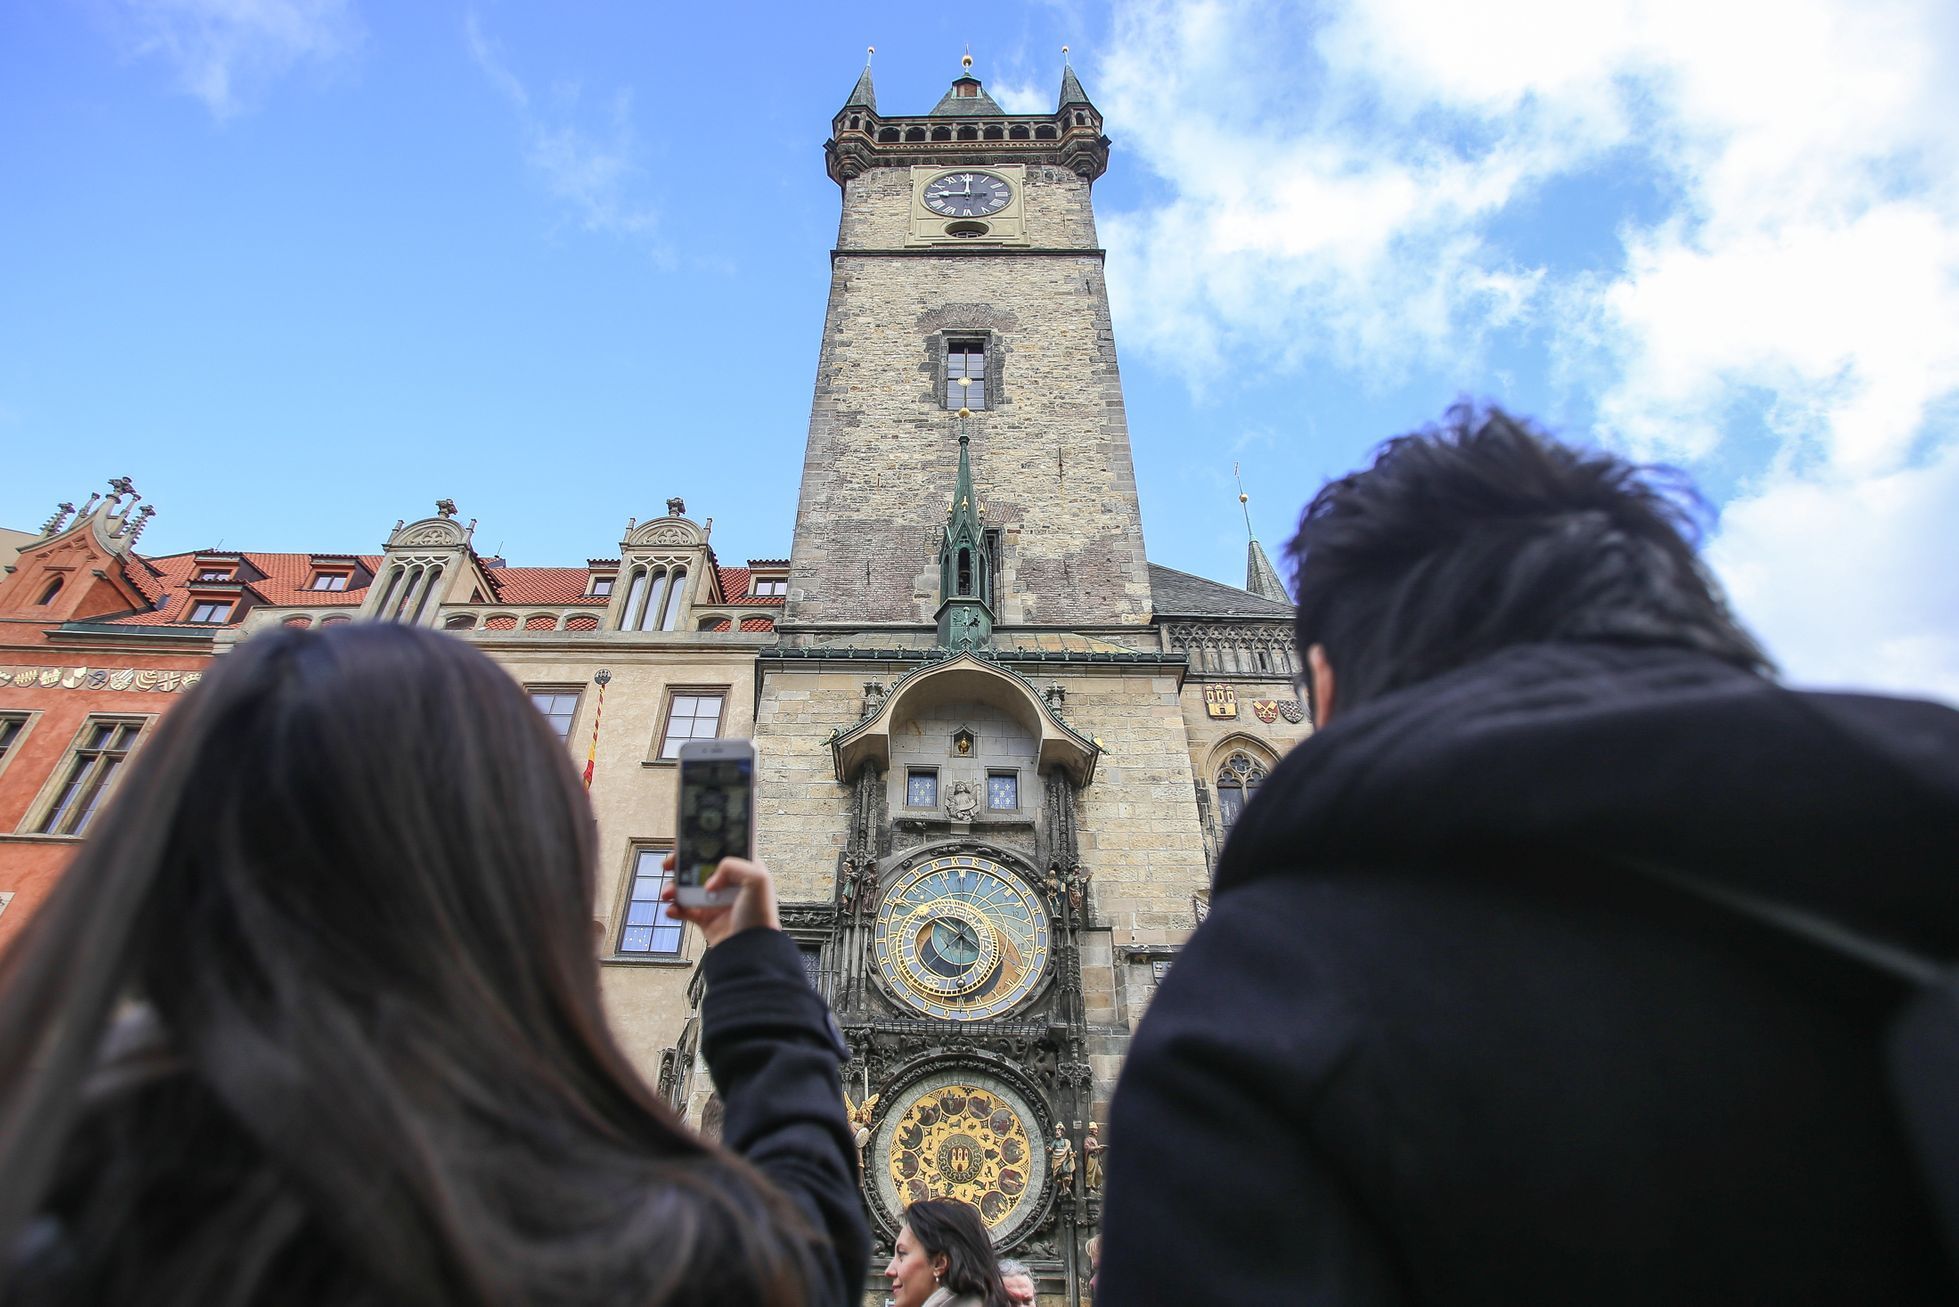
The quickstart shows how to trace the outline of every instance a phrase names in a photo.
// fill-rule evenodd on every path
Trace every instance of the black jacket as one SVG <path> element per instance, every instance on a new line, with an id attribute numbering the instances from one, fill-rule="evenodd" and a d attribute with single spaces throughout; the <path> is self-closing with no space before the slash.
<path id="1" fill-rule="evenodd" d="M 812 1287 L 811 1304 L 855 1304 L 861 1300 L 870 1256 L 868 1224 L 856 1176 L 856 1151 L 842 1103 L 839 1067 L 847 1052 L 829 1008 L 808 983 L 795 943 L 779 931 L 751 929 L 732 936 L 706 951 L 701 1050 L 725 1108 L 722 1142 L 773 1180 L 829 1242 L 815 1254 L 820 1281 Z"/>
<path id="2" fill-rule="evenodd" d="M 1959 958 L 1959 712 L 1904 700 L 1794 692 L 1694 653 L 1579 645 L 1524 646 L 1343 713 L 1283 761 L 1239 820 L 1219 867 L 1212 907 L 1142 1020 L 1112 1106 L 1100 1302 L 1399 1304 L 1921 1303 L 1957 1299 L 1887 1097 L 1877 1040 L 1900 995 L 1891 982 L 1623 869 L 1630 856 L 1797 905 L 1934 955 Z"/>

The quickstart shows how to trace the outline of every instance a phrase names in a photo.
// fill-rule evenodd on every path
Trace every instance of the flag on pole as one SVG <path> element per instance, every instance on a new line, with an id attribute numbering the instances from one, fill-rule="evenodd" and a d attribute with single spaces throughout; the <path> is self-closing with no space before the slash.
<path id="1" fill-rule="evenodd" d="M 583 782 L 585 789 L 589 791 L 594 777 L 596 760 L 596 752 L 602 716 L 605 687 L 610 678 L 608 674 L 602 672 L 595 679 L 599 688 L 595 709 L 593 729 L 583 774 Z"/>

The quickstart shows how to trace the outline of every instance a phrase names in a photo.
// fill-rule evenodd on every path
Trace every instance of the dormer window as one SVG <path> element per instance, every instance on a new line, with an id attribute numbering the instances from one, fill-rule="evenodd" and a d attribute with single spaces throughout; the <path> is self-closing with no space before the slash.
<path id="1" fill-rule="evenodd" d="M 212 581 L 227 582 L 234 579 L 235 569 L 229 566 L 207 565 L 199 567 L 196 579 L 200 581 Z"/>
<path id="2" fill-rule="evenodd" d="M 587 593 L 597 597 L 609 597 L 613 592 L 615 577 L 610 574 L 605 575 L 595 575 L 589 580 Z"/>
<path id="3" fill-rule="evenodd" d="M 64 583 L 64 578 L 57 576 L 49 584 L 43 592 L 37 603 L 42 606 L 50 605 L 62 588 Z"/>
<path id="4" fill-rule="evenodd" d="M 350 571 L 328 571 L 322 570 L 315 573 L 308 588 L 315 591 L 345 591 L 349 587 L 351 576 Z"/>
<path id="5" fill-rule="evenodd" d="M 228 600 L 198 600 L 193 603 L 191 612 L 187 620 L 194 624 L 221 624 L 228 620 L 234 607 L 233 602 Z"/>
<path id="6" fill-rule="evenodd" d="M 754 597 L 770 597 L 787 596 L 787 579 L 781 577 L 755 578 L 751 584 L 750 594 Z"/>

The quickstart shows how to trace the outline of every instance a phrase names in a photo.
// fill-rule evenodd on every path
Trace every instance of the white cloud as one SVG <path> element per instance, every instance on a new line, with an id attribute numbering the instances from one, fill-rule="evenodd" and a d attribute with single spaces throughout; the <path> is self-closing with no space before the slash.
<path id="1" fill-rule="evenodd" d="M 560 86 L 541 102 L 511 70 L 472 12 L 465 17 L 464 36 L 470 55 L 489 82 L 517 111 L 525 139 L 525 158 L 543 186 L 587 231 L 639 236 L 652 235 L 660 225 L 657 207 L 642 193 L 645 176 L 633 127 L 631 94 L 623 90 L 612 96 L 600 129 L 578 121 L 585 108 L 577 85 Z M 654 255 L 663 260 L 671 256 L 662 246 L 655 246 Z"/>
<path id="2" fill-rule="evenodd" d="M 1959 502 L 1959 150 L 1959 8 L 1944 0 L 1521 0 L 1341 0 L 1311 9 L 1270 0 L 1206 0 L 1125 9 L 1110 59 L 1095 75 L 1112 122 L 1168 193 L 1161 204 L 1101 223 L 1127 274 L 1115 286 L 1126 339 L 1198 381 L 1229 359 L 1270 367 L 1329 360 L 1366 385 L 1386 385 L 1416 366 L 1477 376 L 1490 343 L 1529 346 L 1517 327 L 1553 326 L 1549 368 L 1591 402 L 1600 437 L 1635 454 L 1719 468 L 1742 483 L 1711 552 L 1743 611 L 1797 677 L 1902 687 L 1959 686 L 1959 603 L 1939 564 L 1959 552 L 1948 514 Z M 1582 182 L 1631 168 L 1651 179 L 1660 214 L 1625 212 L 1589 237 L 1621 260 L 1603 273 L 1561 273 L 1502 254 L 1491 223 L 1548 181 Z"/>
<path id="3" fill-rule="evenodd" d="M 1739 610 L 1780 658 L 1791 680 L 1812 684 L 1877 686 L 1937 695 L 1959 705 L 1959 572 L 1951 564 L 1959 555 L 1959 446 L 1947 445 L 1933 462 L 1865 478 L 1781 477 L 1724 507 L 1720 534 L 1708 551 Z"/>
<path id="4" fill-rule="evenodd" d="M 159 58 L 172 67 L 180 88 L 203 102 L 213 115 L 223 120 L 245 110 L 268 83 L 304 62 L 326 66 L 358 48 L 364 29 L 346 0 L 119 0 L 109 11 L 117 38 L 130 56 Z"/>

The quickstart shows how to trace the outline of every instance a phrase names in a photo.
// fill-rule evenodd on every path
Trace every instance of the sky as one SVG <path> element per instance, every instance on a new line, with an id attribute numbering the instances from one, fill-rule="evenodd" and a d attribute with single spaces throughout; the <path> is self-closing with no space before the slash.
<path id="1" fill-rule="evenodd" d="M 1959 697 L 1959 12 L 1949 0 L 1346 0 L 809 6 L 328 0 L 79 0 L 5 7 L 0 29 L 0 526 L 36 529 L 54 507 L 126 475 L 158 510 L 141 547 L 376 552 L 392 524 L 455 498 L 481 549 L 530 566 L 614 556 L 627 519 L 657 516 L 680 494 L 728 561 L 788 553 L 838 211 L 821 146 L 867 55 L 885 113 L 927 112 L 970 52 L 989 91 L 1012 112 L 1052 110 L 1065 46 L 1113 141 L 1111 169 L 1094 187 L 1150 558 L 1242 584 L 1246 533 L 1232 468 L 1242 466 L 1252 528 L 1275 558 L 1314 489 L 1464 398 L 1501 404 L 1572 441 L 1686 469 L 1708 498 L 1707 558 L 1792 682 Z"/>

